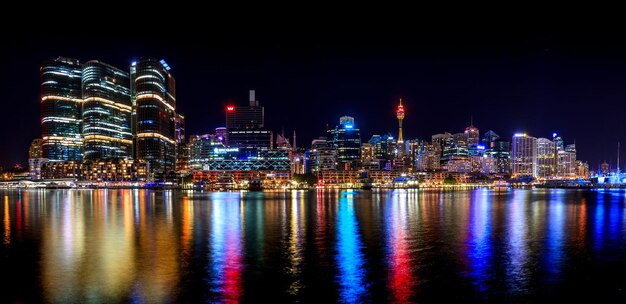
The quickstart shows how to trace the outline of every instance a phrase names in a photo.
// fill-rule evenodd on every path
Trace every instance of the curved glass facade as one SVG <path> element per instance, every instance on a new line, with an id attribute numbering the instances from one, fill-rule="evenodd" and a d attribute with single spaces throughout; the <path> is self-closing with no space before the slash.
<path id="1" fill-rule="evenodd" d="M 175 95 L 175 81 L 169 72 L 169 66 L 162 60 L 144 59 L 135 63 L 131 68 L 131 79 L 134 92 L 132 93 L 135 119 L 134 126 L 136 136 L 135 141 L 135 157 L 148 163 L 151 177 L 173 172 L 175 164 L 176 132 Z"/>
<path id="2" fill-rule="evenodd" d="M 84 160 L 90 160 L 120 158 L 127 159 L 132 157 L 131 114 L 132 110 L 130 96 L 130 82 L 128 73 L 104 63 L 97 61 L 89 61 L 83 65 L 82 78 L 82 94 L 83 100 L 82 109 Z"/>
<path id="3" fill-rule="evenodd" d="M 81 104 L 82 100 L 81 87 L 81 67 L 78 60 L 69 58 L 60 57 L 54 60 L 44 62 L 40 68 L 41 84 L 40 88 L 41 98 L 41 113 L 42 147 L 43 157 L 52 160 L 82 160 L 81 115 Z"/>

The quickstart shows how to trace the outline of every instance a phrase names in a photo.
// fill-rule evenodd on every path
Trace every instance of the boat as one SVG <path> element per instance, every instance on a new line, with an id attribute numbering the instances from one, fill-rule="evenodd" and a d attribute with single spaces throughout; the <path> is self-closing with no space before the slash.
<path id="1" fill-rule="evenodd" d="M 509 189 L 510 185 L 511 184 L 503 180 L 498 180 L 493 183 L 493 189 L 499 191 L 505 191 Z"/>

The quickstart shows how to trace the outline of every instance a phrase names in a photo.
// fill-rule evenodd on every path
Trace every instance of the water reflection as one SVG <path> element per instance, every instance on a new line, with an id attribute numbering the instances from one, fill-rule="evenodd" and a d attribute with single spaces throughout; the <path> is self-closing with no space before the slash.
<path id="1" fill-rule="evenodd" d="M 361 251 L 361 239 L 359 229 L 354 210 L 354 195 L 351 190 L 341 194 L 338 204 L 337 225 L 337 251 L 336 260 L 339 274 L 337 278 L 339 285 L 340 300 L 345 303 L 358 303 L 363 301 L 366 294 L 365 275 L 363 254 Z"/>
<path id="2" fill-rule="evenodd" d="M 507 217 L 508 223 L 506 249 L 506 280 L 508 289 L 515 294 L 522 294 L 527 293 L 528 281 L 526 269 L 528 249 L 527 246 L 527 237 L 529 224 L 527 221 L 526 210 L 527 204 L 531 203 L 530 196 L 530 191 L 516 191 L 512 199 L 507 208 Z"/>
<path id="3" fill-rule="evenodd" d="M 371 302 L 457 301 L 531 302 L 544 296 L 562 297 L 566 291 L 582 290 L 587 293 L 615 295 L 626 289 L 626 280 L 620 279 L 626 271 L 625 191 L 516 190 L 507 192 L 481 190 L 464 192 L 414 191 L 307 191 L 251 193 L 212 193 L 132 190 L 72 190 L 30 191 L 0 191 L 4 199 L 0 208 L 2 239 L 0 243 L 0 268 L 11 280 L 3 289 L 0 302 L 302 302 L 320 298 L 322 302 Z"/>
<path id="4" fill-rule="evenodd" d="M 395 192 L 392 201 L 385 204 L 385 211 L 387 244 L 386 245 L 388 251 L 387 255 L 389 271 L 388 287 L 391 295 L 391 301 L 398 303 L 407 303 L 414 293 L 413 290 L 417 280 L 413 274 L 412 256 L 411 254 L 408 221 L 409 223 L 409 215 L 407 211 L 409 204 L 407 197 L 407 192 L 401 190 Z"/>
<path id="5" fill-rule="evenodd" d="M 492 225 L 490 217 L 490 205 L 494 202 L 490 201 L 490 196 L 482 192 L 475 192 L 470 208 L 470 214 L 468 231 L 469 235 L 468 246 L 468 254 L 470 269 L 470 274 L 471 280 L 478 292 L 485 292 L 489 287 L 488 283 L 492 278 L 493 254 L 493 246 L 490 239 L 492 231 Z"/>
<path id="6" fill-rule="evenodd" d="M 239 200 L 240 193 L 220 193 L 215 195 L 211 205 L 211 237 L 209 241 L 210 251 L 210 285 L 211 291 L 215 293 L 215 298 L 211 302 L 235 302 L 239 301 L 242 291 L 242 280 L 241 276 L 243 268 L 242 253 L 241 222 L 241 208 Z"/>

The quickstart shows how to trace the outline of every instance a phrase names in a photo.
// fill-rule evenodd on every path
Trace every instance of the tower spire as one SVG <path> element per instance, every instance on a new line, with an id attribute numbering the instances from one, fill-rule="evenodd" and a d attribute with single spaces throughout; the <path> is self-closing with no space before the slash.
<path id="1" fill-rule="evenodd" d="M 399 104 L 397 107 L 396 114 L 399 124 L 398 143 L 403 143 L 402 124 L 402 122 L 404 118 L 405 112 L 404 108 L 402 104 L 402 98 L 400 98 L 399 103 Z"/>

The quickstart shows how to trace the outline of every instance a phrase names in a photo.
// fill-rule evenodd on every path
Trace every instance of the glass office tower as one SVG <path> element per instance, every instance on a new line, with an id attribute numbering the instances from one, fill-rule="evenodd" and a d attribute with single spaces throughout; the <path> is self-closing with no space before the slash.
<path id="1" fill-rule="evenodd" d="M 148 164 L 148 178 L 159 178 L 174 171 L 176 150 L 176 118 L 175 109 L 176 103 L 175 82 L 174 78 L 169 72 L 170 68 L 164 60 L 159 61 L 154 59 L 143 59 L 131 65 L 131 81 L 134 124 L 133 128 L 135 132 L 135 158 L 141 160 L 145 160 Z"/>
<path id="2" fill-rule="evenodd" d="M 40 106 L 41 112 L 42 146 L 43 157 L 53 161 L 82 160 L 81 115 L 81 104 L 82 100 L 81 85 L 81 67 L 79 60 L 61 57 L 54 60 L 45 62 L 40 66 L 41 87 L 40 85 L 41 102 Z"/>
<path id="3" fill-rule="evenodd" d="M 131 114 L 132 110 L 130 96 L 130 82 L 128 73 L 107 64 L 97 61 L 90 61 L 83 64 L 82 81 L 82 95 L 83 99 L 82 110 L 83 134 L 83 156 L 85 160 L 107 159 L 118 158 L 127 159 L 132 157 L 132 142 L 133 136 L 131 132 Z"/>

